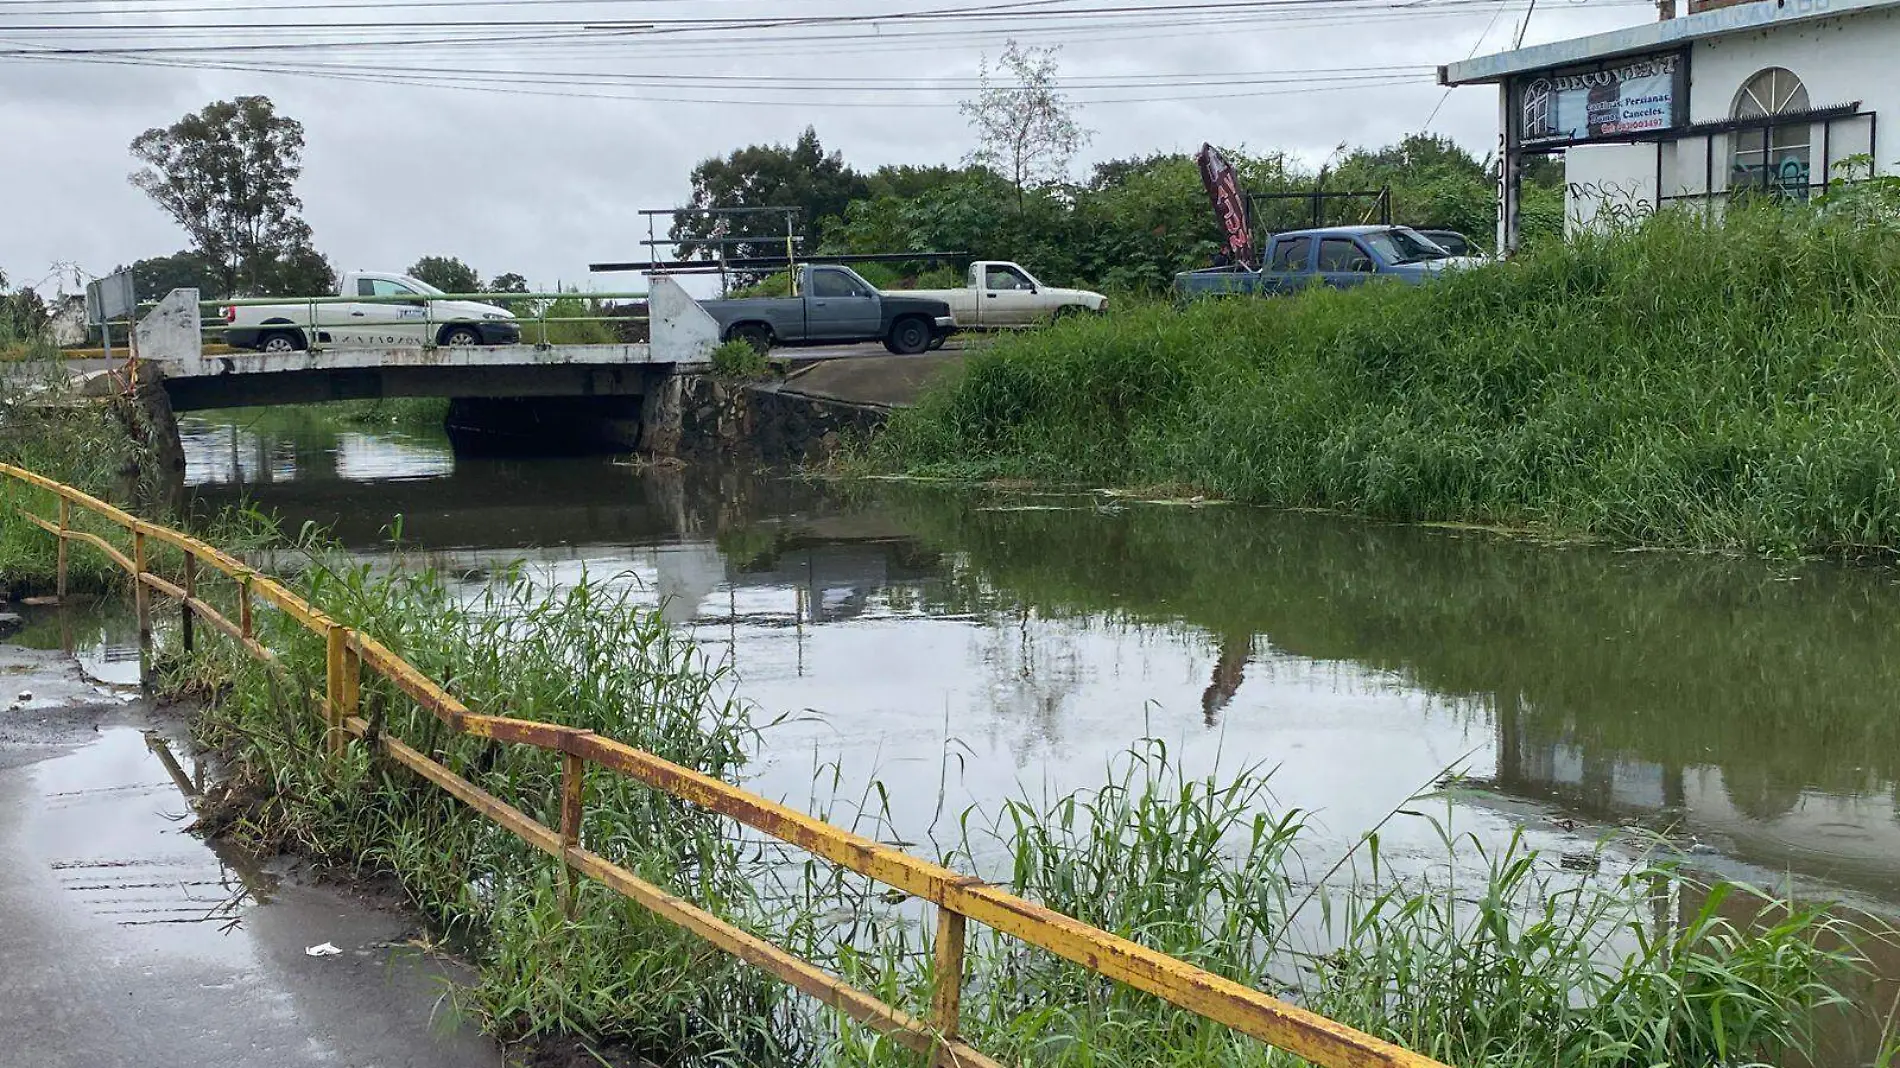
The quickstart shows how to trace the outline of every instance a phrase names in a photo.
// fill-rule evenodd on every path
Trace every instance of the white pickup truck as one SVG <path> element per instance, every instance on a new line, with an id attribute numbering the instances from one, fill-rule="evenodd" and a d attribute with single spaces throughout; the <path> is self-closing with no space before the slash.
<path id="1" fill-rule="evenodd" d="M 513 313 L 496 305 L 444 298 L 442 291 L 417 279 L 397 273 L 349 272 L 341 276 L 336 297 L 322 302 L 294 302 L 228 306 L 223 309 L 226 345 L 269 353 L 287 353 L 322 345 L 347 346 L 494 345 L 519 343 L 521 331 Z"/>
<path id="2" fill-rule="evenodd" d="M 1017 263 L 1002 261 L 975 261 L 971 266 L 963 289 L 903 291 L 903 295 L 940 299 L 948 303 L 959 330 L 1023 328 L 1075 314 L 1103 312 L 1108 298 L 1095 292 L 1045 286 Z"/>

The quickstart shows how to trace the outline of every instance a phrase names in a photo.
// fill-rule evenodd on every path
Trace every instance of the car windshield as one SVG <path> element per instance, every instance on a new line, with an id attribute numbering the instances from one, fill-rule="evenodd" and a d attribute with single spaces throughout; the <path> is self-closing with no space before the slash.
<path id="1" fill-rule="evenodd" d="M 1363 234 L 1361 239 L 1369 246 L 1389 265 L 1399 265 L 1446 259 L 1449 254 L 1415 231 L 1401 227 Z"/>
<path id="2" fill-rule="evenodd" d="M 444 291 L 427 283 L 409 276 L 403 276 L 403 283 L 419 292 L 430 295 L 444 295 Z"/>

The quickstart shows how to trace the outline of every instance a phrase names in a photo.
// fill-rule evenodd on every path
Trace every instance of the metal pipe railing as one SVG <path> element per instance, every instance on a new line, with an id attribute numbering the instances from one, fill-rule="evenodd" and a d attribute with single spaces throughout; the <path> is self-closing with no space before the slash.
<path id="1" fill-rule="evenodd" d="M 281 583 L 200 539 L 137 517 L 71 487 L 19 467 L 0 463 L 0 475 L 56 495 L 60 506 L 57 524 L 19 505 L 22 514 L 60 540 L 58 589 L 66 589 L 66 541 L 96 546 L 134 578 L 143 670 L 152 646 L 152 592 L 177 600 L 185 617 L 199 616 L 266 663 L 281 666 L 280 655 L 255 639 L 253 599 L 261 600 L 325 641 L 325 689 L 317 698 L 331 754 L 340 756 L 353 738 L 373 746 L 564 865 L 564 902 L 572 909 L 574 879 L 590 877 L 660 916 L 932 1060 L 933 1068 L 1001 1068 L 959 1037 L 965 933 L 970 920 L 1327 1068 L 1447 1068 L 1439 1062 L 1009 893 L 982 881 L 840 828 L 632 746 L 578 728 L 478 713 L 371 636 L 334 620 Z M 929 1014 L 921 1019 L 882 1001 L 792 953 L 656 886 L 589 850 L 582 839 L 583 777 L 590 766 L 623 775 L 935 905 L 937 938 Z M 364 671 L 381 677 L 458 733 L 562 754 L 559 828 L 549 827 L 358 715 Z M 235 624 L 202 598 L 203 580 L 215 572 L 237 584 L 239 620 Z M 100 536 L 72 529 L 73 506 L 104 519 L 133 537 L 129 556 Z M 178 584 L 153 572 L 150 542 L 176 549 L 189 561 Z"/>

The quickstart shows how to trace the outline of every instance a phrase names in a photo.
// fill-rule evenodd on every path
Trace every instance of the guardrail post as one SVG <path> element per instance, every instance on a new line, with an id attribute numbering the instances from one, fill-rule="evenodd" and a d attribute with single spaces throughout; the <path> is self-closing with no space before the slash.
<path id="1" fill-rule="evenodd" d="M 71 502 L 62 495 L 59 499 L 59 535 L 57 540 L 56 595 L 60 601 L 64 602 L 68 591 L 68 561 L 69 551 L 67 535 L 70 524 L 70 514 Z"/>
<path id="2" fill-rule="evenodd" d="M 327 725 L 326 739 L 331 756 L 341 756 L 347 746 L 347 735 L 343 725 L 346 718 L 355 713 L 357 686 L 351 676 L 356 665 L 350 654 L 348 628 L 332 623 L 326 631 L 326 674 L 325 717 Z"/>
<path id="3" fill-rule="evenodd" d="M 135 604 L 139 637 L 141 682 L 147 682 L 152 640 L 152 629 L 149 590 L 145 581 L 148 566 L 145 534 L 143 530 L 135 528 L 133 533 Z"/>
<path id="4" fill-rule="evenodd" d="M 238 578 L 239 591 L 239 619 L 240 637 L 248 643 L 253 639 L 253 611 L 251 593 L 251 576 L 247 573 Z"/>
<path id="5" fill-rule="evenodd" d="M 191 602 L 196 598 L 196 556 L 194 552 L 186 551 L 183 563 L 183 587 L 185 598 L 181 605 L 181 644 L 183 652 L 188 655 L 195 651 L 194 620 L 194 610 Z"/>
<path id="6" fill-rule="evenodd" d="M 586 762 L 581 756 L 573 753 L 563 753 L 560 836 L 563 849 L 563 879 L 561 891 L 561 903 L 564 916 L 572 921 L 576 911 L 576 893 L 579 874 L 565 860 L 565 852 L 580 845 L 583 810 Z"/>
<path id="7" fill-rule="evenodd" d="M 931 1021 L 945 1041 L 957 1038 L 959 1033 L 961 987 L 965 964 L 966 917 L 940 904 L 937 908 L 937 932 L 934 950 L 935 968 L 931 1015 Z M 954 1060 L 947 1057 L 941 1047 L 932 1056 L 932 1068 L 955 1064 Z"/>

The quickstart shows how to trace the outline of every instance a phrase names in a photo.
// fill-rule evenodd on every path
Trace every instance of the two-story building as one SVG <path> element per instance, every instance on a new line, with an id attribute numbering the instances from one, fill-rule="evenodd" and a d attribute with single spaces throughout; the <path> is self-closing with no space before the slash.
<path id="1" fill-rule="evenodd" d="M 1440 83 L 1450 86 L 1485 84 L 1498 86 L 1501 118 L 1499 248 L 1516 248 L 1517 194 L 1522 163 L 1528 155 L 1561 153 L 1566 163 L 1568 226 L 1588 226 L 1605 212 L 1643 213 L 1668 204 L 1690 203 L 1717 206 L 1744 192 L 1805 199 L 1832 179 L 1900 172 L 1900 147 L 1882 141 L 1880 115 L 1900 116 L 1900 0 L 1690 0 L 1689 12 L 1677 16 L 1673 0 L 1663 0 L 1659 22 L 1530 47 L 1440 67 Z"/>

